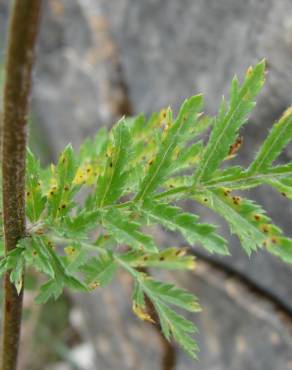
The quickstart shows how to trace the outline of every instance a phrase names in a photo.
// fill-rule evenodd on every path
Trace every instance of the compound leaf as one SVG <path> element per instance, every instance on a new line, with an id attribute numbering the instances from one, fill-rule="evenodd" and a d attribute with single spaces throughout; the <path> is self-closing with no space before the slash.
<path id="1" fill-rule="evenodd" d="M 144 178 L 141 183 L 140 188 L 136 197 L 136 201 L 145 198 L 155 190 L 159 185 L 163 183 L 166 177 L 169 173 L 173 160 L 173 154 L 180 145 L 185 142 L 186 138 L 190 139 L 188 135 L 190 130 L 196 123 L 198 113 L 202 106 L 203 100 L 202 95 L 197 95 L 185 101 L 182 106 L 176 120 L 168 130 L 165 138 L 162 142 L 158 151 L 153 161 L 149 164 L 149 168 Z"/>
<path id="2" fill-rule="evenodd" d="M 125 244 L 135 249 L 148 251 L 149 252 L 157 252 L 157 247 L 156 247 L 152 237 L 141 232 L 140 229 L 140 225 L 136 222 L 132 221 L 129 217 L 125 212 L 122 213 L 116 209 L 112 209 L 105 213 L 103 217 L 103 222 L 106 229 L 109 233 L 111 235 L 115 238 L 118 243 Z"/>
<path id="3" fill-rule="evenodd" d="M 229 109 L 222 103 L 220 111 L 212 130 L 208 143 L 202 155 L 199 167 L 195 174 L 195 182 L 196 184 L 207 181 L 229 153 L 230 147 L 235 141 L 239 129 L 247 120 L 248 115 L 252 110 L 255 105 L 253 100 L 258 93 L 264 82 L 265 65 L 264 61 L 253 67 L 255 68 L 250 67 L 247 72 L 245 80 L 242 86 L 239 88 L 237 79 L 235 77 L 232 82 L 230 104 Z"/>
<path id="4" fill-rule="evenodd" d="M 189 244 L 200 243 L 211 253 L 215 252 L 221 254 L 228 254 L 228 250 L 224 239 L 215 233 L 215 227 L 209 224 L 202 224 L 198 222 L 198 216 L 184 212 L 178 207 L 173 206 L 167 203 L 159 203 L 154 201 L 146 200 L 143 204 L 143 210 L 151 220 L 166 227 L 171 230 L 176 230 L 180 232 Z"/>

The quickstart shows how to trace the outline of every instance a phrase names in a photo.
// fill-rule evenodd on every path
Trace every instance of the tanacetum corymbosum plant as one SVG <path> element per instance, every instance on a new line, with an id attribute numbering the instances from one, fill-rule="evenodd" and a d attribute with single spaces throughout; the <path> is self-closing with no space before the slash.
<path id="1" fill-rule="evenodd" d="M 197 215 L 184 211 L 178 204 L 179 200 L 190 200 L 201 204 L 223 217 L 229 225 L 231 232 L 236 234 L 248 255 L 260 248 L 264 248 L 288 263 L 292 262 L 292 240 L 284 236 L 280 228 L 274 225 L 261 206 L 237 193 L 263 185 L 270 185 L 288 198 L 292 198 L 292 163 L 273 165 L 292 137 L 292 111 L 290 107 L 273 126 L 248 168 L 228 164 L 227 160 L 236 155 L 241 143 L 239 132 L 255 105 L 254 101 L 264 83 L 265 65 L 264 61 L 248 69 L 241 86 L 236 78 L 232 80 L 229 104 L 222 100 L 217 117 L 203 115 L 203 95 L 197 95 L 185 100 L 175 118 L 169 107 L 145 120 L 143 115 L 133 118 L 123 118 L 108 132 L 101 128 L 94 139 L 87 139 L 76 154 L 69 144 L 61 154 L 57 164 L 43 169 L 31 151 L 27 150 L 26 213 L 28 222 L 27 235 L 0 263 L 1 272 L 11 270 L 10 278 L 19 292 L 23 284 L 22 280 L 24 265 L 33 267 L 48 276 L 48 280 L 40 289 L 36 302 L 41 304 L 51 298 L 58 298 L 65 287 L 81 291 L 88 291 L 110 284 L 120 267 L 130 274 L 134 281 L 133 296 L 133 310 L 142 320 L 153 321 L 146 304 L 146 297 L 151 301 L 157 313 L 162 331 L 168 340 L 175 339 L 189 355 L 196 358 L 197 346 L 193 338 L 196 328 L 193 323 L 176 312 L 175 307 L 196 313 L 200 308 L 197 297 L 167 282 L 159 281 L 149 276 L 147 268 L 186 270 L 195 268 L 194 256 L 186 254 L 186 249 L 177 247 L 159 248 L 149 230 L 149 226 L 158 224 L 170 230 L 179 232 L 190 246 L 199 245 L 210 253 L 225 255 L 229 254 L 226 240 L 218 234 L 215 225 L 201 223 Z M 208 141 L 203 141 L 203 133 L 210 130 Z"/>

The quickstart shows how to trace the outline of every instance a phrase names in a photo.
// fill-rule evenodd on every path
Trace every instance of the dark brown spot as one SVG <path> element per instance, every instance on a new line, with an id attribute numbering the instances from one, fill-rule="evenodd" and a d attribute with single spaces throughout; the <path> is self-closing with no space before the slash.
<path id="1" fill-rule="evenodd" d="M 239 205 L 241 198 L 239 197 L 234 196 L 233 198 L 232 196 L 233 204 L 238 205 Z"/>
<path id="2" fill-rule="evenodd" d="M 254 214 L 254 218 L 257 222 L 258 221 L 261 219 L 260 215 L 256 214 L 255 216 Z"/>
<path id="3" fill-rule="evenodd" d="M 233 155 L 237 153 L 241 146 L 243 141 L 243 137 L 241 136 L 239 137 L 238 137 L 234 143 L 234 144 L 231 145 L 229 149 L 228 156 Z"/>
<path id="4" fill-rule="evenodd" d="M 162 255 L 159 259 L 160 261 L 164 261 L 165 259 Z"/>

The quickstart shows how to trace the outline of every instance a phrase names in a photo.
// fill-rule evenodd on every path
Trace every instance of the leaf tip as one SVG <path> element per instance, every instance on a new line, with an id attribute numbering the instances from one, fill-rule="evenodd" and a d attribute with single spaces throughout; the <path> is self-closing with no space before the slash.
<path id="1" fill-rule="evenodd" d="M 286 119 L 287 118 L 291 117 L 292 115 L 292 106 L 291 106 L 285 110 L 282 116 L 282 118 Z"/>

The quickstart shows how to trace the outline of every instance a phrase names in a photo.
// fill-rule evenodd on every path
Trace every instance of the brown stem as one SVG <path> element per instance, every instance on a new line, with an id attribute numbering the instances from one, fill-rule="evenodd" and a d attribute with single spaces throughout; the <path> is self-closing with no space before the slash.
<path id="1" fill-rule="evenodd" d="M 2 154 L 3 208 L 5 251 L 7 253 L 16 247 L 18 240 L 25 235 L 25 167 L 27 122 L 29 99 L 31 84 L 31 73 L 34 60 L 34 53 L 42 0 L 15 0 L 12 9 L 10 20 L 6 62 L 5 69 L 5 79 L 3 109 Z M 2 370 L 15 370 L 17 365 L 17 359 L 20 333 L 23 291 L 18 295 L 16 290 L 9 280 L 9 272 L 4 277 L 4 292 L 5 296 L 4 308 L 2 352 Z"/>

